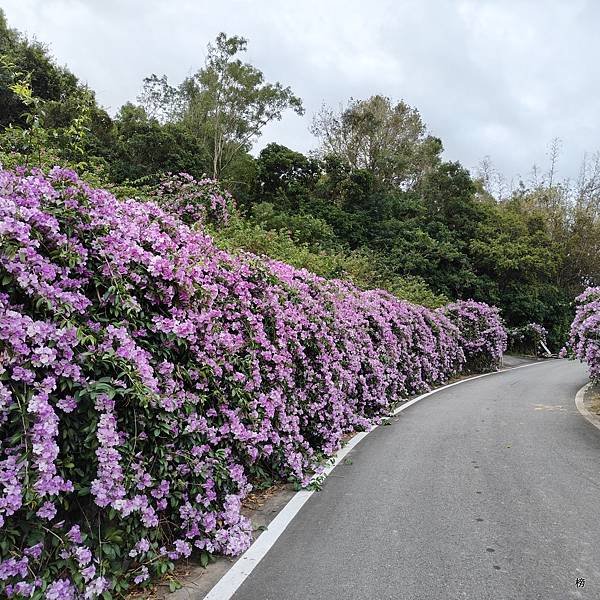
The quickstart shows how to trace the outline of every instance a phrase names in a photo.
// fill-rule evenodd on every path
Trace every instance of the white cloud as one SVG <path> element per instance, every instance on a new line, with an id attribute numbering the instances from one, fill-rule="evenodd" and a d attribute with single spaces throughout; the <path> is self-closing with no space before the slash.
<path id="1" fill-rule="evenodd" d="M 249 38 L 248 60 L 263 70 L 268 79 L 282 81 L 304 99 L 308 114 L 302 119 L 291 113 L 267 128 L 259 147 L 272 140 L 306 152 L 315 144 L 307 129 L 312 115 L 323 102 L 336 106 L 350 97 L 361 98 L 380 92 L 418 107 L 431 130 L 444 141 L 446 157 L 473 168 L 487 154 L 507 176 L 526 171 L 533 162 L 543 164 L 548 143 L 556 135 L 565 141 L 561 163 L 563 175 L 575 176 L 584 150 L 597 150 L 600 131 L 596 104 L 600 83 L 594 76 L 600 41 L 596 33 L 600 7 L 595 1 L 528 0 L 405 0 L 390 2 L 384 0 L 274 1 L 222 0 L 218 3 L 187 0 L 3 0 L 9 24 L 49 44 L 59 63 L 67 65 L 96 91 L 100 102 L 112 112 L 139 93 L 142 79 L 150 73 L 166 74 L 175 83 L 202 65 L 207 44 L 221 31 Z"/>

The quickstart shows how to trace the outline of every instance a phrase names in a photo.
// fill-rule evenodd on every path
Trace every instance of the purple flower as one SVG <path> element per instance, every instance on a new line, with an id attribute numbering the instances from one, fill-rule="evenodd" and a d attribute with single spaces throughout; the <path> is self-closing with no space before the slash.
<path id="1" fill-rule="evenodd" d="M 43 547 L 43 543 L 41 542 L 37 544 L 27 548 L 24 550 L 24 554 L 29 557 L 38 560 L 42 554 Z"/>
<path id="2" fill-rule="evenodd" d="M 85 581 L 88 582 L 92 579 L 93 579 L 96 573 L 96 567 L 92 564 L 91 564 L 86 567 L 82 569 L 81 568 L 81 573 L 84 578 Z"/>
<path id="3" fill-rule="evenodd" d="M 80 566 L 82 567 L 89 564 L 92 559 L 92 554 L 88 547 L 83 546 L 79 546 L 74 550 L 74 554 Z"/>
<path id="4" fill-rule="evenodd" d="M 110 585 L 109 581 L 103 577 L 99 577 L 88 583 L 84 596 L 85 599 L 92 598 L 96 598 L 101 595 L 105 591 L 109 589 Z"/>
<path id="5" fill-rule="evenodd" d="M 71 395 L 62 399 L 57 402 L 57 407 L 66 413 L 69 413 L 76 409 L 77 404 L 75 400 Z"/>
<path id="6" fill-rule="evenodd" d="M 569 339 L 563 351 L 561 349 L 561 357 L 569 355 L 587 363 L 591 380 L 596 382 L 600 380 L 600 287 L 589 287 L 580 295 L 576 299 L 576 310 L 574 319 L 571 325 Z"/>
<path id="7" fill-rule="evenodd" d="M 60 579 L 50 584 L 47 588 L 45 596 L 46 600 L 73 600 L 75 597 L 75 588 L 69 580 L 65 579 Z"/>
<path id="8" fill-rule="evenodd" d="M 12 577 L 18 576 L 24 579 L 27 576 L 29 560 L 26 556 L 19 559 L 10 558 L 0 562 L 0 581 L 4 581 Z"/>
<path id="9" fill-rule="evenodd" d="M 142 566 L 140 569 L 140 573 L 134 578 L 134 582 L 135 584 L 139 584 L 145 581 L 149 578 L 149 575 L 148 570 L 146 566 Z"/>
<path id="10" fill-rule="evenodd" d="M 53 503 L 49 501 L 45 501 L 35 514 L 42 519 L 51 520 L 55 517 L 57 510 Z"/>
<path id="11" fill-rule="evenodd" d="M 190 544 L 182 540 L 176 540 L 174 545 L 175 547 L 175 551 L 180 555 L 186 558 L 190 556 L 192 550 Z"/>
<path id="12" fill-rule="evenodd" d="M 82 542 L 82 536 L 81 531 L 79 525 L 73 525 L 67 533 L 67 536 L 70 541 L 76 544 L 81 544 Z"/>

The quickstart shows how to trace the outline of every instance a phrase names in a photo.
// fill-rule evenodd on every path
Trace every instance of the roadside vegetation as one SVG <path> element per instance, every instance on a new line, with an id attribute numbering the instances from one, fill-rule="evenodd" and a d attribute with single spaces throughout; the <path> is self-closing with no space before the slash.
<path id="1" fill-rule="evenodd" d="M 196 552 L 204 565 L 213 553 L 239 555 L 251 542 L 251 525 L 240 513 L 242 501 L 252 487 L 288 479 L 305 485 L 322 461 L 339 449 L 344 436 L 384 417 L 396 403 L 464 371 L 496 369 L 507 342 L 498 310 L 481 303 L 459 301 L 435 310 L 409 303 L 381 290 L 362 291 L 348 281 L 324 279 L 303 269 L 247 253 L 234 256 L 217 248 L 203 226 L 227 221 L 227 198 L 212 181 L 165 182 L 156 201 L 118 200 L 108 192 L 86 185 L 73 171 L 55 167 L 46 175 L 36 168 L 0 172 L 0 207 L 2 286 L 0 297 L 0 424 L 3 430 L 0 451 L 0 590 L 10 597 L 65 597 L 122 594 L 130 587 L 173 570 L 173 561 Z"/>
<path id="2" fill-rule="evenodd" d="M 588 159 L 577 184 L 555 181 L 555 157 L 548 172 L 508 191 L 486 161 L 477 175 L 442 157 L 443 143 L 427 130 L 417 109 L 381 95 L 350 101 L 339 112 L 326 107 L 312 120 L 317 149 L 309 156 L 272 142 L 256 156 L 250 153 L 264 126 L 288 112 L 303 113 L 302 102 L 288 86 L 266 82 L 260 69 L 243 61 L 246 39 L 219 34 L 197 72 L 180 83 L 152 73 L 143 82 L 140 96 L 111 116 L 67 68 L 57 66 L 46 47 L 8 27 L 0 10 L 0 593 L 15 598 L 120 597 L 173 569 L 173 561 L 194 554 L 204 566 L 214 553 L 237 555 L 250 544 L 250 525 L 239 510 L 249 490 L 287 479 L 304 485 L 348 435 L 384 418 L 395 404 L 461 373 L 497 369 L 507 344 L 507 324 L 514 348 L 541 337 L 556 348 L 566 341 L 573 315 L 572 299 L 598 278 L 600 164 Z M 574 353 L 587 359 L 596 378 L 597 333 L 591 332 L 585 306 L 597 312 L 597 287 L 582 295 L 570 339 Z"/>
<path id="3" fill-rule="evenodd" d="M 576 314 L 571 326 L 569 340 L 562 354 L 571 356 L 587 363 L 591 380 L 600 384 L 600 287 L 589 287 L 576 300 Z"/>

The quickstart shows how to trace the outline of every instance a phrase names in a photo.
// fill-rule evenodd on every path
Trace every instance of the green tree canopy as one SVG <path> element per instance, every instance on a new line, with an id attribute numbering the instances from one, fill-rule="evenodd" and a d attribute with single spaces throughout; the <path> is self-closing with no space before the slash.
<path id="1" fill-rule="evenodd" d="M 145 80 L 144 90 L 140 98 L 149 113 L 165 120 L 179 121 L 203 142 L 212 164 L 211 169 L 213 177 L 219 178 L 239 153 L 247 152 L 269 122 L 280 119 L 285 109 L 291 109 L 298 114 L 303 114 L 302 102 L 290 89 L 277 82 L 267 83 L 261 70 L 248 63 L 244 63 L 238 56 L 247 49 L 247 39 L 237 36 L 228 37 L 225 33 L 219 33 L 214 44 L 209 44 L 205 65 L 192 76 L 185 79 L 178 88 L 170 86 L 165 76 L 160 77 L 153 75 Z"/>
<path id="2" fill-rule="evenodd" d="M 418 111 L 402 101 L 395 104 L 387 97 L 377 95 L 365 100 L 350 100 L 346 107 L 337 112 L 325 105 L 313 120 L 312 131 L 318 138 L 321 144 L 320 151 L 323 156 L 331 154 L 340 158 L 354 169 L 364 169 L 372 173 L 378 181 L 405 189 L 410 189 L 418 183 L 426 172 L 438 164 L 443 147 L 439 139 L 429 135 Z"/>

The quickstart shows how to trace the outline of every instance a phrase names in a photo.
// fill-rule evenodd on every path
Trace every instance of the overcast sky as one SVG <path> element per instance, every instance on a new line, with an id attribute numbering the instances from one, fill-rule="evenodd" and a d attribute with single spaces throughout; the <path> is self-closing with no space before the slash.
<path id="1" fill-rule="evenodd" d="M 306 115 L 285 114 L 282 121 L 268 127 L 257 148 L 273 140 L 306 153 L 316 144 L 308 129 L 312 116 L 324 102 L 335 107 L 351 97 L 362 99 L 377 93 L 401 99 L 418 108 L 431 132 L 443 139 L 446 159 L 458 160 L 473 170 L 486 154 L 509 179 L 519 174 L 526 176 L 534 162 L 545 167 L 549 143 L 557 136 L 564 142 L 559 168 L 562 175 L 576 177 L 584 152 L 600 150 L 600 81 L 598 63 L 600 44 L 600 3 L 596 0 L 395 0 L 293 0 L 211 0 L 0 0 L 10 25 L 48 44 L 55 58 L 93 88 L 100 103 L 112 113 L 138 95 L 144 76 L 166 73 L 173 85 L 198 69 L 204 61 L 207 45 L 220 31 L 245 36 L 249 41 L 246 59 L 264 72 L 267 79 L 288 85 L 304 100 Z"/>

